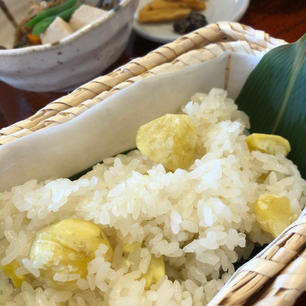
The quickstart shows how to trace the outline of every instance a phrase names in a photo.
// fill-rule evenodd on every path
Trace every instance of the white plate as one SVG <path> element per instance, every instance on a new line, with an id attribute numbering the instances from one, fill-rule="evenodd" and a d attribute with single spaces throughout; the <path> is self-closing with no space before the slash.
<path id="1" fill-rule="evenodd" d="M 202 12 L 205 16 L 209 24 L 221 21 L 237 21 L 242 17 L 249 5 L 249 0 L 206 0 L 206 9 Z M 134 21 L 133 26 L 135 31 L 142 36 L 150 40 L 164 43 L 172 41 L 178 38 L 181 34 L 178 34 L 173 31 L 172 22 L 156 24 L 142 24 L 137 21 L 139 11 L 143 6 L 152 1 L 153 0 L 140 0 L 139 4 L 134 17 Z"/>

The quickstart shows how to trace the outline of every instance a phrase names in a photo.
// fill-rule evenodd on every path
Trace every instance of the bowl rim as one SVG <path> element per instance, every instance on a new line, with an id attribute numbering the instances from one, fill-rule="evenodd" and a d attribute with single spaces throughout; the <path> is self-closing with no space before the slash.
<path id="1" fill-rule="evenodd" d="M 69 44 L 73 41 L 83 36 L 90 31 L 98 27 L 104 23 L 108 20 L 123 8 L 127 6 L 131 3 L 137 0 L 120 0 L 119 4 L 119 8 L 117 11 L 115 7 L 110 10 L 104 15 L 92 22 L 74 32 L 68 36 L 60 40 L 53 43 L 42 44 L 38 45 L 29 46 L 18 48 L 0 50 L 0 56 L 15 56 L 30 53 L 55 49 L 60 46 L 64 46 Z M 134 12 L 133 15 L 134 17 Z"/>

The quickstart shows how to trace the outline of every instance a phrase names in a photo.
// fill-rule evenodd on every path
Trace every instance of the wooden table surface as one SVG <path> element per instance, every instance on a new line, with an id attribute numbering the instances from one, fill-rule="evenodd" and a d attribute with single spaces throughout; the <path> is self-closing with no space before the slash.
<path id="1" fill-rule="evenodd" d="M 250 5 L 246 13 L 240 21 L 240 22 L 261 30 L 265 31 L 274 37 L 281 38 L 289 42 L 293 42 L 303 35 L 306 31 L 306 0 L 251 0 Z M 64 94 L 61 93 L 37 93 L 22 91 L 0 82 L 0 127 L 3 127 L 30 116 L 49 102 Z M 133 33 L 126 49 L 120 58 L 109 70 L 121 65 L 130 60 L 131 58 L 141 56 L 154 49 L 159 46 L 159 44 L 146 40 Z M 306 306 L 306 294 L 305 293 L 294 306 Z"/>

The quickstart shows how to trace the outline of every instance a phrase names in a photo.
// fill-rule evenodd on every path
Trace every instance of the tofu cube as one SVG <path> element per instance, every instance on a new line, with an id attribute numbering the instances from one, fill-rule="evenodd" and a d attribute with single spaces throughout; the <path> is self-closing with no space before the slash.
<path id="1" fill-rule="evenodd" d="M 94 21 L 100 18 L 105 15 L 107 11 L 88 5 L 83 4 L 74 12 L 71 18 L 69 23 L 73 30 L 77 30 Z"/>
<path id="2" fill-rule="evenodd" d="M 60 17 L 56 17 L 56 18 L 49 26 L 46 31 L 42 34 L 41 35 L 41 40 L 43 44 L 49 43 L 53 43 L 73 33 L 73 30 L 68 23 L 61 18 Z"/>

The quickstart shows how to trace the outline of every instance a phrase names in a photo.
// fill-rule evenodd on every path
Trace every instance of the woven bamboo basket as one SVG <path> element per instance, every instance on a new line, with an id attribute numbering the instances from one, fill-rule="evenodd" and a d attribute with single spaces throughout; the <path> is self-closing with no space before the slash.
<path id="1" fill-rule="evenodd" d="M 4 145 L 25 136 L 71 120 L 118 91 L 129 86 L 141 79 L 155 75 L 178 70 L 186 66 L 211 60 L 228 50 L 240 51 L 249 54 L 264 53 L 273 48 L 286 42 L 272 37 L 261 31 L 255 30 L 247 26 L 237 23 L 220 22 L 200 29 L 177 40 L 161 47 L 140 58 L 134 59 L 125 65 L 108 74 L 95 79 L 78 88 L 71 93 L 52 102 L 32 116 L 0 130 L 0 145 Z M 255 306 L 291 306 L 306 289 L 306 211 L 305 209 L 299 219 L 288 228 L 258 255 L 240 268 L 236 272 L 214 299 L 210 302 L 209 306 L 225 305 L 238 306 L 242 305 Z"/>

